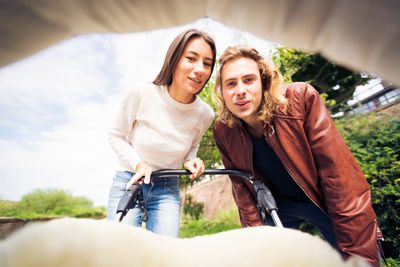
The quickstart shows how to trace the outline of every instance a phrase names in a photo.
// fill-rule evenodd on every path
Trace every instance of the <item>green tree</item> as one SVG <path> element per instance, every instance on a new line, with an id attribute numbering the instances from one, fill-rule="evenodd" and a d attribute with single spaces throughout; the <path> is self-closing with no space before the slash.
<path id="1" fill-rule="evenodd" d="M 218 166 L 222 165 L 218 148 L 217 147 L 215 141 L 213 137 L 213 127 L 216 120 L 217 115 L 218 103 L 214 100 L 212 95 L 212 91 L 215 85 L 215 76 L 212 76 L 200 95 L 200 98 L 206 102 L 214 110 L 215 116 L 214 120 L 211 125 L 201 139 L 199 148 L 198 155 L 204 161 L 206 168 L 214 168 Z"/>
<path id="2" fill-rule="evenodd" d="M 369 74 L 353 71 L 328 60 L 318 53 L 311 53 L 286 47 L 278 47 L 270 53 L 273 60 L 282 74 L 286 83 L 301 81 L 310 83 L 322 96 L 326 98 L 326 106 L 335 112 L 339 111 L 346 106 L 347 100 L 351 99 L 357 86 L 365 84 L 373 77 Z"/>
<path id="3" fill-rule="evenodd" d="M 199 149 L 197 153 L 197 157 L 201 158 L 204 162 L 206 169 L 215 168 L 222 165 L 219 152 L 213 137 L 213 126 L 215 122 L 216 118 L 214 120 L 203 136 L 201 140 L 199 145 Z M 181 197 L 182 195 L 181 203 L 184 203 L 181 207 L 181 217 L 185 212 L 185 205 L 187 204 L 186 197 L 186 190 L 188 186 L 193 186 L 194 183 L 203 180 L 204 176 L 197 177 L 194 179 L 190 179 L 188 175 L 182 175 L 179 180 L 179 186 L 182 191 Z M 212 96 L 212 91 L 214 87 L 215 83 L 215 76 L 213 75 L 208 82 L 200 94 L 200 98 L 208 104 L 213 109 L 215 114 L 217 110 L 217 104 L 214 100 Z"/>
<path id="4" fill-rule="evenodd" d="M 215 122 L 216 118 L 215 116 L 214 120 L 203 136 L 200 142 L 198 151 L 197 156 L 203 160 L 205 165 L 205 169 L 215 168 L 222 165 L 218 148 L 213 137 L 213 126 Z M 212 96 L 212 91 L 215 84 L 215 76 L 212 76 L 200 94 L 200 98 L 208 104 L 214 111 L 216 117 L 217 110 L 218 104 L 214 100 Z M 189 176 L 182 176 L 180 180 L 180 188 L 185 188 L 188 186 L 192 186 L 194 182 L 200 181 L 204 177 L 198 177 L 194 179 L 190 179 Z"/>

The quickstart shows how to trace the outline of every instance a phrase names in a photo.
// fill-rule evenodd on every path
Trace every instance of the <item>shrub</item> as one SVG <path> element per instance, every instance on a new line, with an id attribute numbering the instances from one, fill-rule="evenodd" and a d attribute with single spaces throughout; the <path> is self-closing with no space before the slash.
<path id="1" fill-rule="evenodd" d="M 12 217 L 15 213 L 15 207 L 16 203 L 9 201 L 1 200 L 0 198 L 0 217 Z"/>
<path id="2" fill-rule="evenodd" d="M 83 217 L 104 216 L 105 214 L 105 207 L 100 207 L 94 208 L 91 201 L 84 197 L 74 197 L 63 190 L 53 189 L 42 190 L 38 189 L 23 196 L 19 202 L 11 205 L 4 201 L 0 201 L 0 216 L 15 217 L 23 219 L 34 219 L 42 217 L 59 216 Z"/>
<path id="3" fill-rule="evenodd" d="M 183 211 L 185 216 L 187 217 L 188 215 L 192 218 L 196 220 L 199 220 L 200 216 L 203 214 L 204 204 L 205 203 L 200 202 L 196 202 L 191 195 L 186 195 L 184 205 Z"/>
<path id="4" fill-rule="evenodd" d="M 400 265 L 400 259 L 387 258 L 388 266 L 391 267 L 399 267 Z M 381 265 L 382 267 L 386 267 L 386 266 L 383 261 Z"/>
<path id="5" fill-rule="evenodd" d="M 380 114 L 370 114 L 368 115 L 359 115 L 336 120 L 335 122 L 349 148 L 358 162 L 371 188 L 372 205 L 377 215 L 379 225 L 385 237 L 384 245 L 387 256 L 397 258 L 399 254 L 400 240 L 400 119 L 394 115 Z"/>

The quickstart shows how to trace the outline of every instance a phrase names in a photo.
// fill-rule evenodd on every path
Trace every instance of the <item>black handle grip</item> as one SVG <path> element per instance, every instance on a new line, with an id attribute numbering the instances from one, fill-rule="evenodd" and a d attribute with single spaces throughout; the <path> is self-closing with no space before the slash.
<path id="1" fill-rule="evenodd" d="M 253 187 L 256 194 L 258 204 L 262 207 L 266 209 L 270 215 L 272 210 L 278 210 L 278 208 L 274 198 L 271 192 L 267 186 L 261 181 L 259 180 L 255 180 L 253 184 Z"/>
<path id="2" fill-rule="evenodd" d="M 129 209 L 133 209 L 135 207 L 137 198 L 138 192 L 141 187 L 141 184 L 137 183 L 135 183 L 127 190 L 121 198 L 118 204 L 117 211 L 116 213 L 122 212 L 121 220 L 124 215 L 126 215 L 126 214 Z"/>

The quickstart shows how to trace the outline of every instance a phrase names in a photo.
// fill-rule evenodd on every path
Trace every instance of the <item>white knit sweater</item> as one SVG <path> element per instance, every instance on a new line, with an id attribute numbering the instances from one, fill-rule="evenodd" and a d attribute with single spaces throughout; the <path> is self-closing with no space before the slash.
<path id="1" fill-rule="evenodd" d="M 195 158 L 200 140 L 202 136 L 211 124 L 214 117 L 214 112 L 206 103 L 196 96 L 195 101 L 189 104 L 183 104 L 174 100 L 169 94 L 166 86 L 158 86 L 151 83 L 138 83 L 126 92 L 118 114 L 113 126 L 109 132 L 109 141 L 113 149 L 117 155 L 121 166 L 121 170 L 134 172 L 137 164 L 142 160 L 151 167 L 153 171 L 163 169 L 173 169 L 180 168 L 182 163 L 186 160 Z"/>

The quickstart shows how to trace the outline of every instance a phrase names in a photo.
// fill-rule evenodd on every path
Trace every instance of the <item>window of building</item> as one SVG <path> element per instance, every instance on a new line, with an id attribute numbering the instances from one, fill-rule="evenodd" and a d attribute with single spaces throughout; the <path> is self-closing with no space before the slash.
<path id="1" fill-rule="evenodd" d="M 372 101 L 370 101 L 363 105 L 364 107 L 364 112 L 368 112 L 374 110 L 376 107 L 375 103 Z"/>

